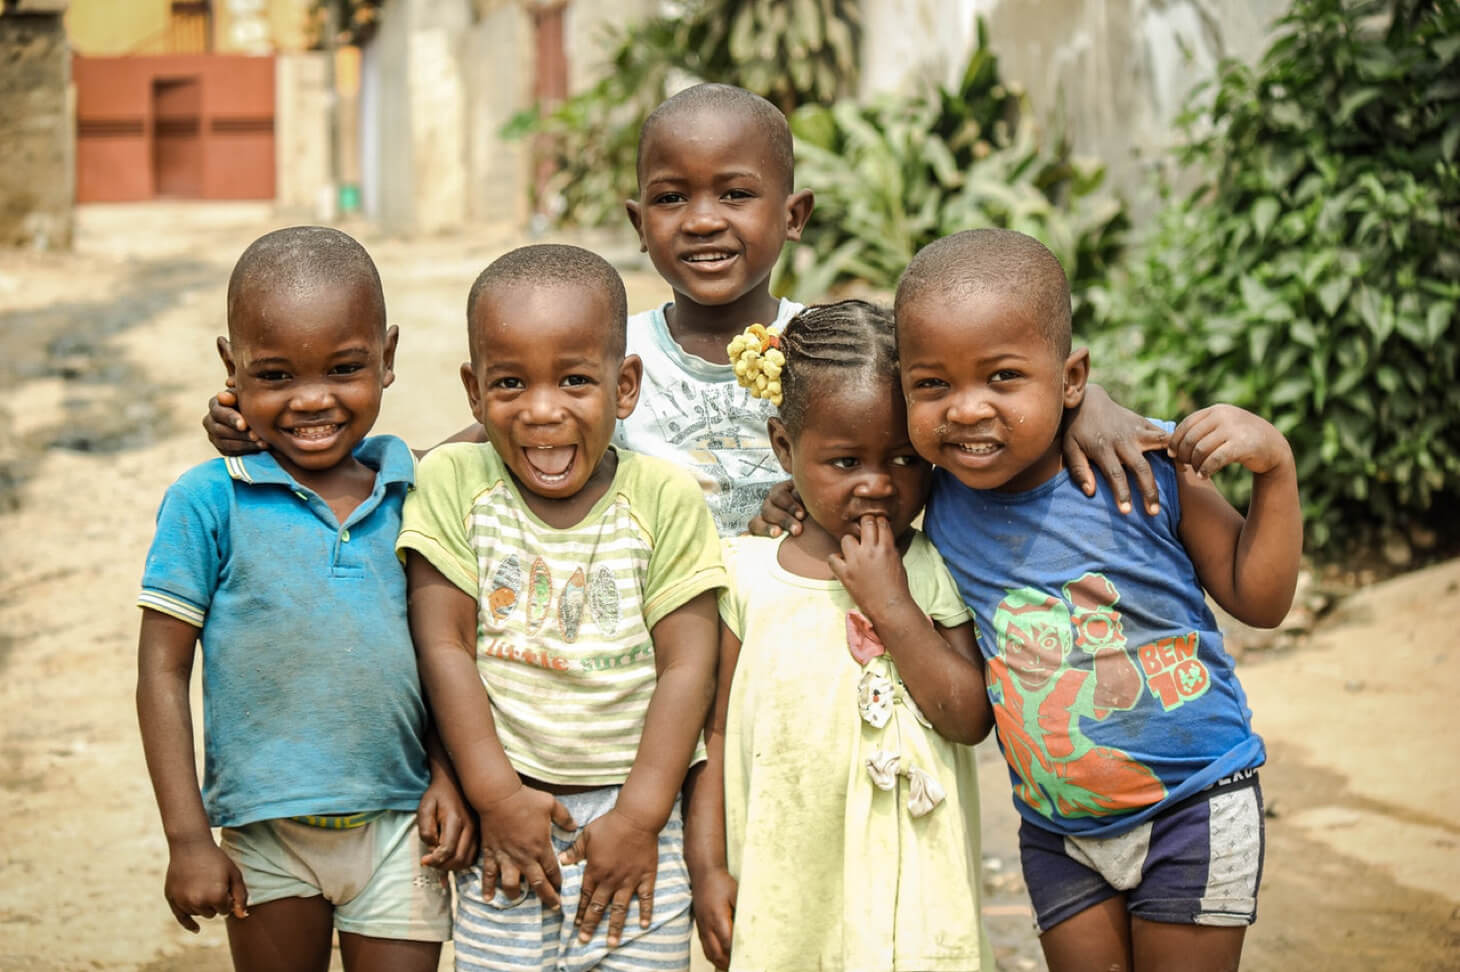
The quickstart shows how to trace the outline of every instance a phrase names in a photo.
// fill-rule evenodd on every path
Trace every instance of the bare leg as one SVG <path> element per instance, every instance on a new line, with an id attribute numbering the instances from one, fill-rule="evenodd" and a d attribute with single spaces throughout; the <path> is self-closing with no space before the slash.
<path id="1" fill-rule="evenodd" d="M 1143 972 L 1234 972 L 1239 968 L 1246 926 L 1228 927 L 1154 922 L 1132 916 L 1131 929 L 1135 967 Z"/>
<path id="2" fill-rule="evenodd" d="M 1123 895 L 1117 895 L 1087 909 L 1045 931 L 1040 940 L 1050 972 L 1128 972 L 1132 971 L 1131 924 Z"/>
<path id="3" fill-rule="evenodd" d="M 229 917 L 226 924 L 235 972 L 328 972 L 333 921 L 333 907 L 321 895 L 305 898 L 285 898 L 250 907 L 248 917 L 244 919 Z"/>
<path id="4" fill-rule="evenodd" d="M 340 932 L 341 959 L 346 972 L 434 972 L 438 967 L 441 943 L 437 942 L 400 940 L 370 937 L 353 933 Z"/>

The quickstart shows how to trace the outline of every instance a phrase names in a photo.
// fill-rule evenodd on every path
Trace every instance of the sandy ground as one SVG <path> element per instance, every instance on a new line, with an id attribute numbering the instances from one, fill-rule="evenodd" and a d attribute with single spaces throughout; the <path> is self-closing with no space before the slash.
<path id="1" fill-rule="evenodd" d="M 166 850 L 141 757 L 133 705 L 137 581 L 160 493 L 177 474 L 210 454 L 196 421 L 222 376 L 212 341 L 222 330 L 223 289 L 231 262 L 248 241 L 277 222 L 260 206 L 150 206 L 83 209 L 78 251 L 65 255 L 0 254 L 0 711 L 5 733 L 0 753 L 0 970 L 209 970 L 229 967 L 221 922 L 192 937 L 175 925 L 160 895 Z M 1260 920 L 1248 936 L 1247 969 L 1460 969 L 1460 824 L 1456 824 L 1460 671 L 1460 560 L 1366 589 L 1341 603 L 1303 648 L 1244 660 L 1241 674 L 1272 757 L 1262 777 L 1270 812 Z M 405 243 L 360 232 L 382 270 L 392 321 L 402 328 L 397 376 L 377 427 L 424 446 L 462 426 L 468 418 L 455 370 L 463 355 L 463 297 L 474 274 L 515 239 L 486 231 Z M 996 753 L 983 757 L 987 922 L 1005 970 L 1042 969 L 1019 879 L 1006 779 Z M 607 236 L 590 240 L 625 267 L 633 307 L 647 306 L 667 293 L 631 244 Z"/>

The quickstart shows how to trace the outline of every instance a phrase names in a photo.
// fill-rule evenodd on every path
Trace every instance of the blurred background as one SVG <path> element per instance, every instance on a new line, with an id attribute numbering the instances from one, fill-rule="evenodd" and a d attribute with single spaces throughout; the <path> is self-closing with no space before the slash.
<path id="1" fill-rule="evenodd" d="M 797 186 L 816 192 L 812 223 L 775 269 L 774 290 L 807 301 L 853 294 L 887 299 L 911 254 L 944 233 L 1006 225 L 1041 238 L 1062 260 L 1074 286 L 1077 339 L 1092 347 L 1094 378 L 1130 407 L 1168 418 L 1223 400 L 1268 416 L 1292 441 L 1302 482 L 1308 559 L 1294 612 L 1274 633 L 1223 625 L 1271 753 L 1262 919 L 1248 936 L 1248 968 L 1460 968 L 1460 828 L 1454 820 L 1460 605 L 1460 319 L 1460 3 L 1440 0 L 0 0 L 0 676 L 0 786 L 13 808 L 0 825 L 0 969 L 227 968 L 221 927 L 194 939 L 174 927 L 158 892 L 166 859 L 131 713 L 135 586 L 162 488 L 211 452 L 196 423 L 224 376 L 214 351 L 228 270 L 248 241 L 282 224 L 331 223 L 360 238 L 378 262 L 401 339 L 397 375 L 377 426 L 424 448 L 470 421 L 454 372 L 464 356 L 462 309 L 470 280 L 499 253 L 529 240 L 562 239 L 598 249 L 623 271 L 634 310 L 670 299 L 624 219 L 640 122 L 663 98 L 700 79 L 742 85 L 785 110 L 796 138 Z M 1042 968 L 1018 868 L 1004 771 L 996 751 L 982 752 L 987 921 L 1003 969 Z M 1219 483 L 1241 507 L 1247 482 L 1235 474 Z"/>

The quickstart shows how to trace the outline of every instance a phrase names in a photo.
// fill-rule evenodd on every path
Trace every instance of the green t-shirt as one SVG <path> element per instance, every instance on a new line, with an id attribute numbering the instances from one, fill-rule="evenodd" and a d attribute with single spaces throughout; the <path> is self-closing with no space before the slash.
<path id="1" fill-rule="evenodd" d="M 406 499 L 397 551 L 415 550 L 478 602 L 476 664 L 490 698 L 498 736 L 515 769 L 545 782 L 569 785 L 612 785 L 624 782 L 633 763 L 656 678 L 652 629 L 658 621 L 696 596 L 726 584 L 719 541 L 700 487 L 689 475 L 664 461 L 622 450 L 612 485 L 578 524 L 564 530 L 547 525 L 530 510 L 495 449 L 487 444 L 457 443 L 436 448 L 420 462 L 415 489 Z"/>

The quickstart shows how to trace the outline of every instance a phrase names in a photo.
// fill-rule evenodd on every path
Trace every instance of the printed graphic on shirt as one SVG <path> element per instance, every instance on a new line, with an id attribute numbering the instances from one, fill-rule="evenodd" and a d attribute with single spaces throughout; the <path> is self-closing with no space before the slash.
<path id="1" fill-rule="evenodd" d="M 723 535 L 738 532 L 759 510 L 770 487 L 787 476 L 775 460 L 761 418 L 759 435 L 747 428 L 746 413 L 767 414 L 744 390 L 734 385 L 706 385 L 680 381 L 669 384 L 663 392 L 641 400 L 641 407 L 648 406 L 660 438 L 685 458 L 697 480 L 719 499 L 710 503 L 717 530 Z"/>
<path id="2" fill-rule="evenodd" d="M 591 591 L 584 566 L 576 566 L 561 590 L 556 593 L 557 635 L 569 645 L 576 642 L 585 619 L 585 608 L 591 598 L 591 619 L 604 638 L 613 638 L 617 633 L 620 610 L 618 584 L 612 569 L 606 565 L 598 565 L 594 571 Z M 497 635 L 509 632 L 511 615 L 520 598 L 521 572 L 519 555 L 514 552 L 505 557 L 491 573 L 478 624 L 478 644 L 485 644 Z M 541 556 L 534 559 L 529 577 L 528 605 L 524 628 L 529 635 L 540 630 L 553 605 L 552 572 Z M 538 664 L 520 653 L 492 652 L 495 656 L 524 660 L 529 664 Z M 544 663 L 541 667 L 558 667 Z"/>
<path id="3" fill-rule="evenodd" d="M 1063 599 L 1032 588 L 1010 590 L 993 614 L 993 648 L 987 659 L 989 692 L 1006 758 L 1017 777 L 1016 796 L 1043 815 L 1067 817 L 1103 816 L 1140 808 L 1161 801 L 1167 788 L 1149 767 L 1121 749 L 1097 744 L 1084 733 L 1085 720 L 1104 721 L 1115 712 L 1128 712 L 1138 705 L 1147 687 L 1166 712 L 1202 696 L 1210 686 L 1209 673 L 1197 656 L 1198 634 L 1194 632 L 1131 649 L 1124 631 L 1117 588 L 1102 574 L 1090 572 L 1062 586 Z"/>

